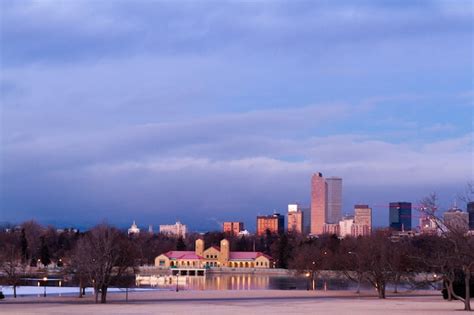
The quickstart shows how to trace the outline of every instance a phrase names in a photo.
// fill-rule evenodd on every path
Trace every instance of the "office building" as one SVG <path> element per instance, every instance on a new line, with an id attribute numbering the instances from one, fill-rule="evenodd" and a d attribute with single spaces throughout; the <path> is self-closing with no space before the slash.
<path id="1" fill-rule="evenodd" d="M 469 228 L 469 213 L 463 211 L 455 206 L 454 207 L 445 212 L 443 216 L 444 222 L 444 224 L 448 231 L 458 232 L 467 231 Z"/>
<path id="2" fill-rule="evenodd" d="M 304 208 L 302 207 L 300 208 L 303 213 L 303 232 L 304 234 L 308 234 L 311 233 L 311 209 L 308 207 Z"/>
<path id="3" fill-rule="evenodd" d="M 352 229 L 352 236 L 356 237 L 370 235 L 372 230 L 372 209 L 367 205 L 354 205 L 354 223 Z"/>
<path id="4" fill-rule="evenodd" d="M 288 232 L 292 232 L 296 233 L 301 234 L 304 232 L 304 215 L 300 208 L 298 204 L 290 204 L 288 205 L 287 224 L 287 228 Z"/>
<path id="5" fill-rule="evenodd" d="M 326 222 L 327 204 L 327 184 L 324 177 L 323 177 L 322 173 L 316 173 L 312 175 L 311 184 L 311 225 L 310 229 L 312 234 L 319 235 L 323 233 L 323 227 Z"/>
<path id="6" fill-rule="evenodd" d="M 337 224 L 342 218 L 342 178 L 336 177 L 330 177 L 326 179 L 327 187 L 327 208 L 326 223 Z"/>
<path id="7" fill-rule="evenodd" d="M 339 224 L 337 224 L 325 223 L 323 226 L 323 234 L 328 234 L 335 235 L 339 236 L 340 234 L 340 228 Z"/>
<path id="8" fill-rule="evenodd" d="M 279 214 L 280 213 L 274 213 L 274 214 L 266 216 L 257 216 L 257 235 L 262 236 L 260 235 L 265 235 L 268 231 L 271 233 L 284 233 L 284 216 Z"/>
<path id="9" fill-rule="evenodd" d="M 226 233 L 234 235 L 238 235 L 240 232 L 244 230 L 244 226 L 243 222 L 224 222 L 223 225 L 223 232 Z"/>
<path id="10" fill-rule="evenodd" d="M 339 223 L 339 236 L 342 238 L 344 238 L 352 235 L 352 228 L 354 224 L 354 217 L 350 216 L 345 216 Z"/>
<path id="11" fill-rule="evenodd" d="M 394 230 L 399 231 L 407 231 L 411 230 L 412 206 L 411 202 L 391 202 L 389 205 L 389 227 Z"/>
<path id="12" fill-rule="evenodd" d="M 187 229 L 186 225 L 182 224 L 179 221 L 172 225 L 160 225 L 159 228 L 160 233 L 165 234 L 176 237 L 181 237 L 185 238 L 186 237 Z"/>

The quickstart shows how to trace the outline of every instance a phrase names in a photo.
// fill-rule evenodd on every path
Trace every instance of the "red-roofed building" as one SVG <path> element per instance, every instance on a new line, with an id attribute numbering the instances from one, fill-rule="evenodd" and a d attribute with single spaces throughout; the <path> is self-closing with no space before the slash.
<path id="1" fill-rule="evenodd" d="M 155 266 L 162 268 L 218 268 L 222 267 L 239 268 L 271 268 L 271 257 L 260 252 L 231 252 L 229 248 L 229 242 L 225 239 L 221 240 L 220 247 L 212 246 L 204 250 L 204 242 L 201 238 L 196 241 L 195 251 L 170 251 L 160 255 L 155 258 Z"/>

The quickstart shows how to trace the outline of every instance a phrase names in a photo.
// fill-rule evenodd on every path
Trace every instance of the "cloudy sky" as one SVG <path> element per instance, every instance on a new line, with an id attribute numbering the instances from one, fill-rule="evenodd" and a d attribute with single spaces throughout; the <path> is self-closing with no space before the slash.
<path id="1" fill-rule="evenodd" d="M 326 176 L 342 176 L 344 181 L 344 213 L 351 213 L 354 203 L 366 203 L 374 207 L 375 225 L 388 225 L 387 202 L 402 200 L 416 202 L 431 191 L 438 192 L 442 206 L 448 207 L 473 177 L 473 6 L 471 1 L 355 1 L 241 1 L 7 1 L 1 1 L 1 61 L 0 76 L 1 108 L 1 169 L 0 221 L 18 222 L 32 218 L 44 223 L 88 226 L 104 220 L 124 227 L 135 219 L 139 225 L 171 223 L 178 219 L 196 230 L 217 229 L 221 220 L 242 220 L 253 230 L 256 215 L 286 210 L 286 205 L 294 201 L 309 206 L 310 174 L 320 171 Z"/>

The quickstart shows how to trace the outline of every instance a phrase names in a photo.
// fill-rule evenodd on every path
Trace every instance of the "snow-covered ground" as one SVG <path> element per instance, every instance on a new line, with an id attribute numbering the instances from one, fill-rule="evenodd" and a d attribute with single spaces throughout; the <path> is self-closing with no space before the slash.
<path id="1" fill-rule="evenodd" d="M 46 286 L 46 295 L 66 295 L 79 294 L 79 287 L 54 287 Z M 35 295 L 42 296 L 44 293 L 44 286 L 21 286 L 17 288 L 17 296 L 28 296 Z M 0 290 L 7 296 L 13 296 L 13 287 L 9 286 L 0 286 Z M 116 293 L 121 292 L 125 293 L 126 290 L 123 288 L 109 288 L 108 292 L 112 293 Z M 129 292 L 138 291 L 148 291 L 152 290 L 156 291 L 161 289 L 138 288 L 129 289 Z M 91 288 L 86 288 L 86 294 L 93 294 L 93 289 Z"/>
<path id="2" fill-rule="evenodd" d="M 207 315 L 236 314 L 257 315 L 264 314 L 281 315 L 296 314 L 356 315 L 427 315 L 435 315 L 462 314 L 458 311 L 463 310 L 463 304 L 458 301 L 446 302 L 438 292 L 428 291 L 422 292 L 418 291 L 398 294 L 388 293 L 388 297 L 385 301 L 378 299 L 373 291 L 362 292 L 360 295 L 350 291 L 253 290 L 193 291 L 161 291 L 149 290 L 145 292 L 131 292 L 128 304 L 124 294 L 111 294 L 108 298 L 108 305 L 95 304 L 93 296 L 89 295 L 80 300 L 77 296 L 53 296 L 43 297 L 29 296 L 16 299 L 8 297 L 4 300 L 0 300 L 0 314 L 32 315 L 55 314 L 81 315 L 86 314 L 111 314 L 115 315 L 146 314 L 202 314 Z"/>

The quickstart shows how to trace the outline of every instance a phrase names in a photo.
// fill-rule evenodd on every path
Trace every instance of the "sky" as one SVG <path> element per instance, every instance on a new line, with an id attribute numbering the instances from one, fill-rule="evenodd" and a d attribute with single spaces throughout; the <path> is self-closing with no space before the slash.
<path id="1" fill-rule="evenodd" d="M 442 208 L 450 207 L 474 177 L 473 146 L 473 28 L 474 7 L 471 1 L 288 1 L 17 1 L 7 0 L 0 3 L 0 141 L 0 222 L 15 222 L 33 219 L 44 224 L 90 226 L 103 221 L 125 227 L 134 220 L 143 228 L 182 221 L 195 231 L 218 230 L 222 221 L 241 220 L 252 231 L 257 215 L 286 212 L 288 202 L 309 206 L 311 174 L 343 177 L 343 213 L 352 213 L 354 204 L 361 203 L 373 206 L 375 226 L 387 226 L 389 201 L 418 201 L 431 192 L 437 192 Z"/>

